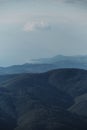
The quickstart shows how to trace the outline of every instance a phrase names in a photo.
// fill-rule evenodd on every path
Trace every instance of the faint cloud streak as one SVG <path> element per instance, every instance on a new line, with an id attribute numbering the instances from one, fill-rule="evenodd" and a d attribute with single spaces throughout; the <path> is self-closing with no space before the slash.
<path id="1" fill-rule="evenodd" d="M 40 31 L 45 30 L 50 30 L 51 28 L 51 26 L 47 23 L 43 21 L 31 21 L 33 22 L 29 22 L 25 24 L 23 30 L 27 32 L 35 31 L 40 30 Z"/>

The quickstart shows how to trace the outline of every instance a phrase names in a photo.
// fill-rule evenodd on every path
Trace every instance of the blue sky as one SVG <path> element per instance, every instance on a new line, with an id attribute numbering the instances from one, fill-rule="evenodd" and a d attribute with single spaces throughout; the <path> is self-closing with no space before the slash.
<path id="1" fill-rule="evenodd" d="M 15 1 L 9 0 L 0 0 L 0 66 L 6 66 L 14 64 L 20 64 L 31 61 L 29 60 L 32 59 L 45 57 L 49 57 L 54 56 L 59 54 L 68 55 L 79 55 L 77 54 L 83 55 L 87 55 L 87 11 L 86 6 L 87 8 L 87 3 L 86 1 L 78 2 L 73 2 L 70 0 L 13 0 Z"/>

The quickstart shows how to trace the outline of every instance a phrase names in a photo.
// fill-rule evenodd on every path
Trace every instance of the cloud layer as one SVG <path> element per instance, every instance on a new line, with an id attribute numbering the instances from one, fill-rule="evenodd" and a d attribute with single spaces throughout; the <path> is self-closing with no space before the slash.
<path id="1" fill-rule="evenodd" d="M 29 22 L 25 24 L 23 30 L 27 32 L 35 31 L 40 30 L 40 31 L 45 30 L 50 30 L 51 28 L 51 26 L 47 23 L 43 21 L 32 21 L 34 22 Z"/>

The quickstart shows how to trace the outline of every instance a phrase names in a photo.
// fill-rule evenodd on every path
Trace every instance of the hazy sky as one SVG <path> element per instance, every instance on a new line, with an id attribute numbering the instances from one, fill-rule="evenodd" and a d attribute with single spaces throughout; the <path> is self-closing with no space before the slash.
<path id="1" fill-rule="evenodd" d="M 49 57 L 60 54 L 67 55 L 76 55 L 80 54 L 84 55 L 85 53 L 87 56 L 87 2 L 86 0 L 82 0 L 82 2 L 71 0 L 0 0 L 0 66 L 5 66 L 15 64 L 21 64 L 27 62 L 31 59 L 46 57 Z"/>

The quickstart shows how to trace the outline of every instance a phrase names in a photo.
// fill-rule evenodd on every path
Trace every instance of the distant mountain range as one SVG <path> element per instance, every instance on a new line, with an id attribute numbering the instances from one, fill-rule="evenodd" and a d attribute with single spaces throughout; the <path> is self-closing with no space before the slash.
<path id="1" fill-rule="evenodd" d="M 83 55 L 82 57 L 82 55 L 68 56 L 60 55 L 55 56 L 50 58 L 42 58 L 33 60 L 35 64 L 35 62 L 38 63 L 42 63 L 40 64 L 45 63 L 50 63 L 53 64 L 51 63 L 55 64 L 60 61 L 68 61 L 69 59 L 69 61 L 83 63 L 87 63 L 87 55 Z"/>
<path id="2" fill-rule="evenodd" d="M 50 58 L 45 58 L 32 60 L 33 63 L 28 63 L 21 65 L 15 65 L 7 67 L 0 67 L 0 75 L 10 74 L 25 73 L 40 73 L 49 71 L 54 69 L 69 68 L 76 68 L 83 69 L 87 70 L 87 56 L 67 56 L 60 55 Z"/>
<path id="3" fill-rule="evenodd" d="M 0 76 L 0 130 L 87 130 L 87 72 L 86 70 L 74 69 L 58 69 L 60 70 L 55 70 L 40 74 L 24 74 L 6 75 Z"/>

